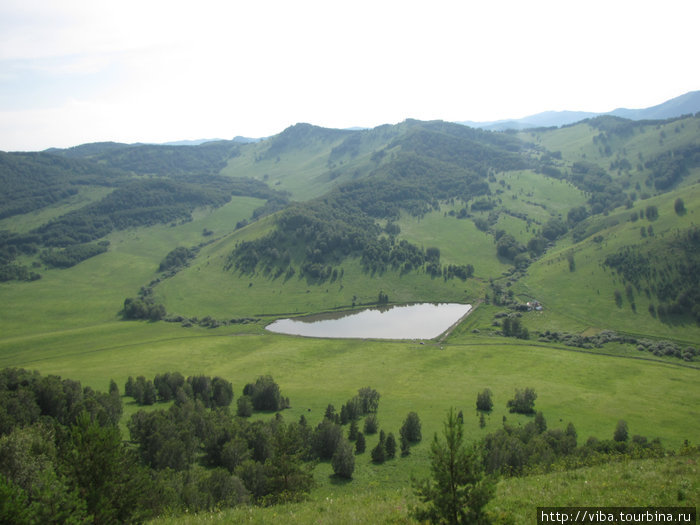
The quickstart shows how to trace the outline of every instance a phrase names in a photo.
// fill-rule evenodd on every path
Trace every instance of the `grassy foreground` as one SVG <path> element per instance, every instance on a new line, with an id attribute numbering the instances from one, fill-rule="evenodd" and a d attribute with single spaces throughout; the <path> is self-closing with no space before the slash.
<path id="1" fill-rule="evenodd" d="M 664 447 L 678 448 L 685 438 L 697 443 L 700 432 L 700 395 L 697 388 L 698 370 L 666 363 L 576 352 L 550 345 L 540 345 L 499 338 L 456 335 L 456 342 L 437 344 L 406 341 L 338 340 L 312 339 L 269 334 L 256 324 L 210 330 L 199 328 L 187 329 L 168 323 L 124 322 L 101 325 L 92 329 L 75 330 L 0 341 L 0 366 L 18 366 L 73 378 L 104 392 L 112 377 L 121 388 L 129 375 L 152 377 L 158 373 L 178 370 L 187 375 L 199 374 L 218 375 L 232 381 L 237 397 L 245 384 L 264 374 L 271 374 L 293 406 L 282 414 L 287 421 L 296 421 L 303 414 L 312 425 L 319 423 L 329 402 L 338 408 L 364 386 L 371 386 L 382 394 L 378 416 L 381 429 L 396 434 L 408 411 L 417 411 L 423 424 L 423 441 L 412 449 L 411 456 L 377 466 L 371 463 L 368 452 L 358 458 L 354 481 L 343 489 L 349 493 L 386 484 L 397 489 L 407 486 L 412 475 L 427 473 L 429 438 L 441 429 L 445 413 L 450 406 L 464 411 L 466 439 L 476 439 L 499 428 L 505 415 L 509 423 L 525 424 L 530 418 L 506 412 L 506 401 L 512 397 L 515 388 L 533 387 L 538 394 L 535 408 L 544 412 L 550 428 L 562 428 L 570 421 L 575 425 L 581 442 L 591 436 L 610 438 L 618 419 L 626 419 L 632 434 L 661 438 Z M 482 430 L 473 409 L 477 393 L 487 387 L 494 392 L 495 407 Z M 329 472 L 320 478 L 320 491 L 332 488 L 329 465 L 321 464 L 316 470 Z M 376 444 L 376 434 L 367 440 L 368 451 Z"/>
<path id="2" fill-rule="evenodd" d="M 536 507 L 544 506 L 697 506 L 700 501 L 700 456 L 696 455 L 669 457 L 661 459 L 626 461 L 568 471 L 518 478 L 504 479 L 498 482 L 495 497 L 486 508 L 495 524 L 525 525 L 536 522 Z M 384 524 L 417 523 L 410 516 L 410 508 L 418 502 L 408 488 L 369 491 L 313 498 L 306 502 L 286 504 L 268 508 L 248 507 L 173 518 L 166 517 L 152 521 L 154 525 L 168 524 L 193 525 L 208 523 L 239 523 L 262 524 L 281 522 L 292 524 L 325 523 L 334 524 L 356 524 L 361 523 Z"/>

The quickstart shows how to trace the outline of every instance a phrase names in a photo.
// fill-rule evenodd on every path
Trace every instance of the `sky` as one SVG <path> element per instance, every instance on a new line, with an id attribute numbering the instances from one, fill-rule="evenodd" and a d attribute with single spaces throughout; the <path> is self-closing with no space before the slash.
<path id="1" fill-rule="evenodd" d="M 698 23 L 700 4 L 697 0 L 634 1 L 620 0 L 466 0 L 452 1 L 322 0 L 168 1 L 155 0 L 1 0 L 0 5 L 0 151 L 37 150 L 101 141 L 157 143 L 189 139 L 271 136 L 300 121 L 332 128 L 369 127 L 415 118 L 420 120 L 487 121 L 522 117 L 548 110 L 609 111 L 619 107 L 640 108 L 652 106 L 700 87 Z"/>

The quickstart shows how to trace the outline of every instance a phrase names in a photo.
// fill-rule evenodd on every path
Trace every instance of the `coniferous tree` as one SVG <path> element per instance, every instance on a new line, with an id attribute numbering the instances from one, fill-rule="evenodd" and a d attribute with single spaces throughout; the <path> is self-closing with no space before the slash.
<path id="1" fill-rule="evenodd" d="M 434 523 L 465 524 L 485 523 L 483 508 L 493 496 L 495 489 L 494 482 L 485 476 L 479 452 L 475 445 L 469 448 L 464 443 L 463 426 L 458 420 L 453 410 L 449 410 L 443 431 L 444 441 L 439 439 L 436 432 L 431 447 L 431 478 L 416 483 L 414 490 L 423 505 L 414 509 L 413 514 L 419 521 L 428 520 Z"/>
<path id="2" fill-rule="evenodd" d="M 375 414 L 369 414 L 365 419 L 364 426 L 364 430 L 363 428 L 365 434 L 373 434 L 377 432 L 378 428 L 378 422 Z"/>
<path id="3" fill-rule="evenodd" d="M 391 459 L 395 458 L 397 445 L 396 440 L 393 433 L 390 432 L 387 436 L 385 442 L 385 450 L 387 459 Z"/>
<path id="4" fill-rule="evenodd" d="M 493 408 L 493 396 L 491 391 L 488 387 L 481 392 L 477 394 L 476 407 L 478 411 L 487 412 L 491 412 Z"/>
<path id="5" fill-rule="evenodd" d="M 539 433 L 545 432 L 547 429 L 547 424 L 543 414 L 541 411 L 538 411 L 535 416 L 534 421 L 535 425 L 537 428 Z"/>
<path id="6" fill-rule="evenodd" d="M 355 441 L 357 438 L 359 430 L 357 422 L 355 419 L 351 420 L 348 435 L 348 440 L 353 441 Z"/>
<path id="7" fill-rule="evenodd" d="M 419 442 L 422 438 L 420 418 L 416 412 L 410 412 L 407 416 L 400 430 L 400 435 L 406 437 L 409 442 Z"/>
<path id="8" fill-rule="evenodd" d="M 386 452 L 384 444 L 382 441 L 379 441 L 377 445 L 372 449 L 371 454 L 372 461 L 375 463 L 383 463 L 386 459 Z"/>
<path id="9" fill-rule="evenodd" d="M 400 440 L 401 455 L 404 457 L 410 455 L 410 444 L 407 438 L 403 435 L 401 435 Z"/>
<path id="10" fill-rule="evenodd" d="M 358 431 L 357 436 L 357 438 L 355 444 L 355 450 L 356 454 L 360 454 L 365 452 L 366 448 L 366 441 L 363 433 Z"/>

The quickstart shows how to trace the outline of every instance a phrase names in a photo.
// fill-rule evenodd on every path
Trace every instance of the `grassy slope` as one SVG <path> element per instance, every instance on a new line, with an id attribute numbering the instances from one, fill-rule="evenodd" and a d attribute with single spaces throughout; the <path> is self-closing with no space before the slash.
<path id="1" fill-rule="evenodd" d="M 375 302 L 380 289 L 388 292 L 391 302 L 436 301 L 473 301 L 482 295 L 483 285 L 474 279 L 464 282 L 455 279 L 447 282 L 414 272 L 402 276 L 390 271 L 380 275 L 368 275 L 362 271 L 357 260 L 348 259 L 341 264 L 345 274 L 341 280 L 314 285 L 296 275 L 288 280 L 261 275 L 240 275 L 234 271 L 222 272 L 229 254 L 240 240 L 247 240 L 265 234 L 272 225 L 269 219 L 236 232 L 204 250 L 191 267 L 156 287 L 156 293 L 173 313 L 191 316 L 211 315 L 218 318 L 259 314 L 269 315 L 291 313 L 297 314 L 352 306 L 353 300 L 357 304 Z M 445 215 L 450 210 L 458 211 L 464 204 L 443 204 L 442 209 L 418 218 L 404 214 L 399 222 L 401 229 L 399 237 L 424 247 L 439 246 L 443 264 L 472 264 L 479 281 L 500 276 L 510 265 L 495 256 L 495 243 L 491 235 L 478 230 L 471 220 L 461 220 Z M 544 223 L 548 218 L 584 201 L 581 192 L 569 184 L 527 171 L 501 175 L 511 188 L 505 186 L 502 195 L 503 207 L 517 213 L 537 211 L 537 221 Z M 524 244 L 533 236 L 535 225 L 530 229 L 523 220 L 501 213 L 497 228 L 504 228 Z M 528 200 L 542 202 L 546 209 L 528 204 Z M 501 184 L 494 183 L 494 191 Z M 484 212 L 475 215 L 488 215 Z"/>
<path id="2" fill-rule="evenodd" d="M 690 320 L 684 324 L 668 325 L 654 318 L 648 312 L 649 301 L 643 293 L 636 294 L 636 313 L 631 309 L 626 297 L 621 309 L 615 306 L 613 293 L 616 288 L 624 294 L 624 284 L 612 276 L 610 270 L 602 267 L 600 263 L 606 256 L 627 245 L 652 242 L 672 233 L 678 228 L 683 229 L 695 224 L 700 216 L 700 185 L 694 186 L 635 203 L 634 210 L 619 209 L 606 218 L 600 217 L 596 221 L 620 222 L 596 233 L 604 238 L 600 244 L 589 238 L 575 245 L 568 239 L 549 252 L 529 268 L 528 275 L 515 289 L 526 297 L 534 297 L 543 302 L 548 310 L 552 310 L 556 316 L 571 323 L 568 331 L 580 331 L 589 326 L 598 330 L 608 328 L 626 332 L 680 340 L 695 345 L 700 341 L 700 328 Z M 630 223 L 629 217 L 633 211 L 645 208 L 649 205 L 656 205 L 659 211 L 659 219 L 652 222 L 645 219 Z M 673 203 L 678 196 L 682 196 L 688 211 L 683 217 L 678 217 L 673 210 Z M 653 226 L 655 237 L 641 238 L 640 227 Z M 576 271 L 570 272 L 566 255 L 573 249 Z M 544 328 L 542 324 L 536 328 Z"/>
<path id="3" fill-rule="evenodd" d="M 331 159 L 332 150 L 343 143 L 348 135 L 327 134 L 320 130 L 311 134 L 311 138 L 307 137 L 302 146 L 296 149 L 282 151 L 278 154 L 269 155 L 268 150 L 272 147 L 274 138 L 245 146 L 238 157 L 231 159 L 221 173 L 225 175 L 253 177 L 266 182 L 272 188 L 291 192 L 293 200 L 302 201 L 322 195 L 337 185 L 367 174 L 368 170 L 372 169 L 378 165 L 370 160 L 372 153 L 382 149 L 408 125 L 403 123 L 393 126 L 384 126 L 370 130 L 356 131 L 357 145 L 355 150 Z"/>
<path id="4" fill-rule="evenodd" d="M 405 214 L 399 223 L 401 230 L 399 237 L 424 247 L 439 246 L 441 253 L 441 263 L 446 264 L 472 264 L 475 269 L 475 275 L 482 278 L 499 274 L 507 269 L 508 265 L 502 263 L 495 258 L 495 243 L 492 236 L 477 229 L 472 221 L 467 219 L 459 219 L 444 216 L 444 210 L 450 210 L 450 206 L 444 206 L 442 210 L 429 213 L 424 217 L 419 219 Z"/>
<path id="5" fill-rule="evenodd" d="M 33 336 L 40 333 L 76 329 L 115 321 L 126 297 L 133 296 L 156 275 L 158 265 L 165 255 L 176 246 L 192 246 L 206 240 L 202 235 L 203 227 L 213 231 L 215 236 L 243 218 L 249 217 L 253 209 L 262 203 L 260 199 L 244 198 L 234 198 L 228 205 L 207 214 L 200 212 L 197 220 L 174 227 L 166 225 L 116 232 L 107 237 L 110 242 L 110 250 L 66 270 L 39 270 L 42 275 L 42 280 L 29 283 L 8 282 L 0 284 L 0 325 L 3 338 L 18 336 Z"/>
<path id="6" fill-rule="evenodd" d="M 700 455 L 622 462 L 562 472 L 499 481 L 495 496 L 486 508 L 495 524 L 524 525 L 536 522 L 536 507 L 541 506 L 652 506 L 662 507 L 695 506 L 700 499 L 700 471 L 698 465 Z M 385 524 L 390 523 L 418 523 L 409 517 L 409 509 L 417 503 L 409 489 L 360 491 L 350 494 L 335 494 L 306 502 L 289 504 L 266 508 L 244 508 L 206 513 L 174 519 L 166 518 L 154 520 L 154 524 L 248 523 L 263 524 L 280 521 L 291 524 L 322 523 L 346 524 L 361 523 Z"/>

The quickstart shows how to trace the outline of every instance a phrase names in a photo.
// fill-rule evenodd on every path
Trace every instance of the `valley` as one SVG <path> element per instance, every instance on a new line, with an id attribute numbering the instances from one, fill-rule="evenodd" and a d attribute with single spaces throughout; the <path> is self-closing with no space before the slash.
<path id="1" fill-rule="evenodd" d="M 251 522 L 266 522 L 274 512 L 300 515 L 299 523 L 348 513 L 351 506 L 375 512 L 385 522 L 410 522 L 411 478 L 430 475 L 430 442 L 451 407 L 464 412 L 464 435 L 471 444 L 508 425 L 524 429 L 534 417 L 510 412 L 506 404 L 516 388 L 532 387 L 550 430 L 574 424 L 580 448 L 590 439 L 611 440 L 618 420 L 625 420 L 633 436 L 657 439 L 667 453 L 651 459 L 585 465 L 580 469 L 533 467 L 532 476 L 502 476 L 489 508 L 495 523 L 523 523 L 539 502 L 518 510 L 516 501 L 534 501 L 533 491 L 544 491 L 542 505 L 628 504 L 631 493 L 624 482 L 640 483 L 649 496 L 638 505 L 674 505 L 700 502 L 697 448 L 700 432 L 700 284 L 698 280 L 700 204 L 700 117 L 689 115 L 658 121 L 632 121 L 606 115 L 557 128 L 490 133 L 451 123 L 411 121 L 367 130 L 332 130 L 301 123 L 265 140 L 244 144 L 222 141 L 195 146 L 90 145 L 34 154 L 0 153 L 0 183 L 28 199 L 4 198 L 0 204 L 0 368 L 18 367 L 75 380 L 106 393 L 112 379 L 122 392 L 129 377 L 174 373 L 222 377 L 233 384 L 233 410 L 247 383 L 271 375 L 291 404 L 279 413 L 287 424 L 305 418 L 313 429 L 322 422 L 329 403 L 338 408 L 361 388 L 370 386 L 382 395 L 376 414 L 382 429 L 397 434 L 407 412 L 416 411 L 423 425 L 423 440 L 410 447 L 410 455 L 379 464 L 369 458 L 378 436 L 368 435 L 367 452 L 356 455 L 352 480 L 338 480 L 328 460 L 320 460 L 313 469 L 314 486 L 305 502 L 253 508 Z M 269 333 L 264 327 L 280 318 L 421 302 L 473 304 L 474 311 L 444 339 L 437 341 L 307 338 Z M 143 408 L 123 395 L 124 412 L 118 424 L 124 440 L 129 440 L 128 421 L 140 408 L 151 411 L 171 406 L 163 401 Z M 490 388 L 496 403 L 481 427 L 473 401 L 483 389 Z M 565 479 L 574 487 L 581 475 L 596 485 L 583 495 L 550 488 Z M 676 483 L 673 467 L 688 484 L 669 492 L 656 489 L 660 483 Z M 127 298 L 142 308 L 128 320 L 123 312 Z M 218 516 L 223 522 L 250 511 L 234 508 Z M 680 467 L 678 453 L 685 445 L 689 461 Z M 252 421 L 270 421 L 271 413 L 254 413 Z M 639 481 L 646 464 L 656 477 Z M 620 499 L 602 497 L 613 484 Z M 528 310 L 528 301 L 540 302 L 542 310 Z M 175 513 L 172 523 L 191 522 Z M 67 268 L 49 263 L 68 258 Z M 45 168 L 54 159 L 60 170 Z M 38 172 L 34 181 L 20 175 Z"/>

